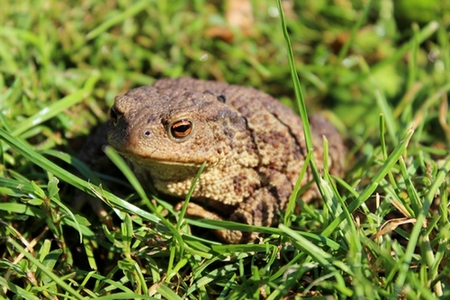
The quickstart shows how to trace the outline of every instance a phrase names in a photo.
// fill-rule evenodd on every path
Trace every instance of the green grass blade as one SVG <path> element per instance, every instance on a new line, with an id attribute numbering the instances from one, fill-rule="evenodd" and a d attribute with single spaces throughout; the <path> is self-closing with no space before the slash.
<path id="1" fill-rule="evenodd" d="M 401 292 L 408 274 L 409 269 L 411 260 L 418 242 L 419 235 L 423 227 L 423 223 L 429 212 L 429 209 L 439 188 L 443 182 L 447 178 L 450 171 L 450 158 L 448 158 L 443 165 L 437 175 L 435 180 L 431 186 L 429 191 L 425 197 L 421 212 L 416 218 L 416 222 L 412 230 L 408 244 L 399 270 L 397 279 L 395 283 L 395 292 L 391 298 L 392 299 L 396 299 Z"/>
<path id="2" fill-rule="evenodd" d="M 309 123 L 307 111 L 302 89 L 298 75 L 295 65 L 295 61 L 291 43 L 287 28 L 286 22 L 281 1 L 282 0 L 277 0 L 278 9 L 280 14 L 280 18 L 287 51 L 291 74 L 293 84 L 296 97 L 296 102 L 299 110 L 304 132 L 307 151 L 308 153 L 314 151 L 312 139 L 311 128 Z M 309 162 L 311 167 L 315 182 L 316 182 L 320 191 L 321 195 L 325 194 L 320 183 L 321 182 L 319 173 L 314 159 L 314 154 Z"/>
<path id="3" fill-rule="evenodd" d="M 32 255 L 18 243 L 14 240 L 8 237 L 7 242 L 12 245 L 16 248 L 31 262 L 38 267 L 40 271 L 50 278 L 58 285 L 68 292 L 70 295 L 76 299 L 85 299 L 80 294 L 69 285 L 65 282 L 63 281 L 55 274 L 50 270 L 46 268 L 47 267 Z"/>
<path id="4" fill-rule="evenodd" d="M 348 207 L 348 212 L 352 213 L 373 194 L 376 189 L 380 183 L 397 162 L 401 156 L 404 152 L 414 132 L 412 129 L 408 130 L 399 143 L 388 157 L 388 158 L 380 169 L 371 180 L 369 184 L 359 196 L 357 199 L 350 203 Z M 345 219 L 345 215 L 341 214 L 338 218 L 331 223 L 321 234 L 325 236 L 329 236 L 341 222 Z"/>
<path id="5" fill-rule="evenodd" d="M 16 296 L 22 298 L 20 299 L 33 300 L 37 300 L 42 299 L 36 296 L 32 293 L 9 281 L 2 277 L 0 277 L 0 286 L 12 292 L 16 293 Z"/>
<path id="6" fill-rule="evenodd" d="M 103 195 L 115 205 L 127 211 L 131 211 L 145 219 L 158 223 L 160 219 L 149 213 L 129 203 L 106 191 L 104 191 L 75 176 L 69 172 L 50 161 L 35 151 L 28 145 L 18 139 L 15 138 L 5 131 L 0 128 L 0 138 L 10 145 L 11 147 L 15 149 L 22 155 L 37 165 L 53 174 L 60 179 L 68 183 L 81 190 L 88 192 L 92 195 L 95 196 L 91 189 L 95 190 L 98 195 Z"/>
<path id="7" fill-rule="evenodd" d="M 95 84 L 99 79 L 99 74 L 95 74 L 86 81 L 84 89 L 81 90 L 69 95 L 54 103 L 49 106 L 44 108 L 37 113 L 31 117 L 20 123 L 20 125 L 13 130 L 11 134 L 14 136 L 18 136 L 28 130 L 35 126 L 44 122 L 52 118 L 71 107 L 82 101 L 87 94 L 92 93 L 93 88 Z"/>
<path id="8" fill-rule="evenodd" d="M 126 19 L 134 16 L 143 10 L 149 5 L 149 1 L 144 0 L 139 2 L 138 2 L 133 5 L 129 8 L 123 12 L 116 15 L 108 19 L 103 23 L 96 28 L 92 30 L 86 35 L 86 39 L 89 40 L 95 39 L 98 36 L 106 31 L 110 28 L 122 22 Z"/>

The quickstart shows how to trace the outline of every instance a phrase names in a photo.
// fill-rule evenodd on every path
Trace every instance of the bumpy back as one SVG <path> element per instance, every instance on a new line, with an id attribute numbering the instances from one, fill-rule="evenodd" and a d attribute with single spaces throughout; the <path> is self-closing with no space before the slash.
<path id="1" fill-rule="evenodd" d="M 231 85 L 222 82 L 206 81 L 189 78 L 180 78 L 176 79 L 165 79 L 157 81 L 154 86 L 161 88 L 171 87 L 184 88 L 201 92 L 209 92 L 215 95 L 224 102 L 233 106 L 246 118 L 248 127 L 252 131 L 252 135 L 260 156 L 260 168 L 263 173 L 269 173 L 273 171 L 282 172 L 294 183 L 303 164 L 306 153 L 306 148 L 301 119 L 290 109 L 269 95 L 253 88 Z M 311 115 L 310 120 L 311 128 L 313 136 L 314 154 L 318 168 L 323 168 L 323 135 L 328 139 L 330 163 L 330 173 L 341 176 L 343 170 L 345 151 L 340 135 L 331 124 L 320 115 Z M 312 179 L 310 173 L 305 180 Z"/>

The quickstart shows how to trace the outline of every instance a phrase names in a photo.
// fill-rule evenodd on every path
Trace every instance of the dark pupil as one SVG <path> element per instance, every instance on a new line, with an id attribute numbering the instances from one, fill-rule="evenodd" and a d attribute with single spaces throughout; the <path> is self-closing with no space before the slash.
<path id="1" fill-rule="evenodd" d="M 192 125 L 190 121 L 186 120 L 182 120 L 178 122 L 174 124 L 173 123 L 171 130 L 173 137 L 178 138 L 182 138 L 187 136 L 190 134 L 192 127 Z"/>
<path id="2" fill-rule="evenodd" d="M 189 131 L 190 125 L 180 125 L 178 126 L 173 128 L 174 132 L 181 133 L 183 133 L 187 131 L 188 129 Z"/>

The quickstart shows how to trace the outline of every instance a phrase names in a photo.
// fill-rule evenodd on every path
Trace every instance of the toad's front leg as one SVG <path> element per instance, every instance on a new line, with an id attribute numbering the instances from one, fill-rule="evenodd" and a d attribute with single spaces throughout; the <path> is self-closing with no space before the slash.
<path id="1" fill-rule="evenodd" d="M 254 193 L 253 195 L 244 202 L 240 203 L 238 207 L 231 215 L 229 219 L 231 221 L 250 225 L 261 226 L 270 226 L 275 224 L 278 222 L 277 213 L 281 207 L 275 193 L 267 188 L 262 188 Z M 224 242 L 232 244 L 253 242 L 257 238 L 259 234 L 255 232 L 247 232 L 236 230 L 221 229 L 215 231 L 216 235 Z M 207 210 L 198 204 L 190 202 L 188 205 L 186 213 L 187 216 L 218 220 L 223 220 L 223 218 L 217 214 Z M 175 208 L 180 210 L 184 202 L 180 202 Z"/>

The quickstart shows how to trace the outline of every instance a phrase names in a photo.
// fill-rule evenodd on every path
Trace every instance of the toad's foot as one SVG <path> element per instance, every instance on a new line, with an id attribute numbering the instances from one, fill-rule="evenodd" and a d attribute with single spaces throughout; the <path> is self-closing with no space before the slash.
<path id="1" fill-rule="evenodd" d="M 235 244 L 240 243 L 246 243 L 250 242 L 254 240 L 258 237 L 258 233 L 254 232 L 245 232 L 238 230 L 223 229 L 219 229 L 215 231 L 216 236 L 221 240 L 226 243 L 231 243 Z M 187 207 L 186 216 L 193 217 L 215 220 L 224 220 L 222 217 L 215 213 L 205 209 L 201 206 L 195 203 L 190 202 Z M 235 213 L 231 216 L 230 221 L 242 223 L 247 223 L 249 218 L 248 214 L 244 214 L 240 215 Z M 184 201 L 179 203 L 175 206 L 175 210 L 180 211 L 185 202 Z"/>
<path id="2" fill-rule="evenodd" d="M 267 189 L 260 189 L 251 197 L 245 202 L 240 203 L 239 205 L 230 216 L 229 220 L 238 223 L 259 226 L 271 226 L 277 223 L 278 221 L 277 213 L 280 209 L 277 202 L 274 199 L 276 191 L 270 191 Z M 215 231 L 216 235 L 224 242 L 233 244 L 242 243 L 246 243 L 254 241 L 259 235 L 257 232 L 249 232 L 237 230 L 223 229 Z M 223 218 L 217 214 L 207 210 L 198 204 L 190 202 L 187 207 L 186 214 L 188 216 L 197 217 L 215 220 L 223 220 Z M 185 202 L 181 202 L 174 207 L 179 211 Z"/>

